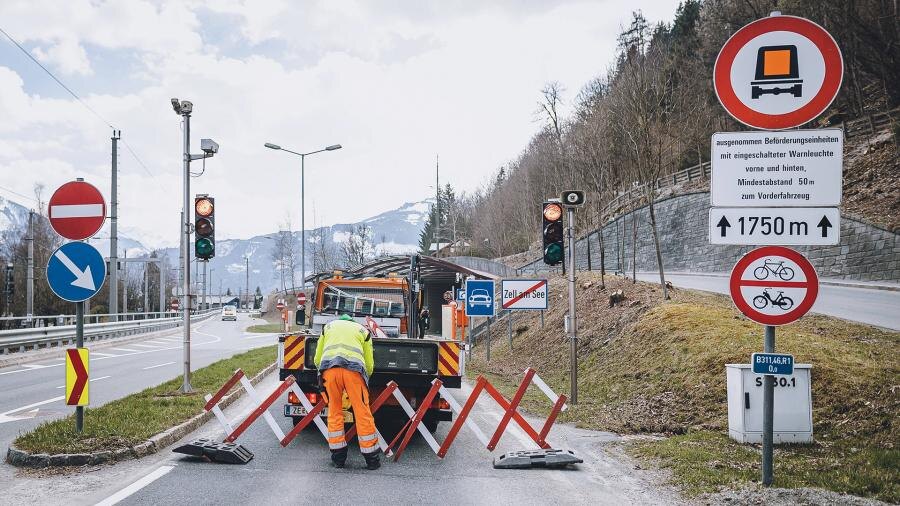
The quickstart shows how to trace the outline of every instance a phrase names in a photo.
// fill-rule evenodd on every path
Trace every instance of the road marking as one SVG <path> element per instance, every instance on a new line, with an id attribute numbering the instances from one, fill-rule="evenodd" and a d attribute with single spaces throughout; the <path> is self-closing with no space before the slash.
<path id="1" fill-rule="evenodd" d="M 32 416 L 16 416 L 10 414 L 14 413 L 54 402 L 65 399 L 65 396 L 59 396 L 44 401 L 40 401 L 32 404 L 4 412 L 5 413 L 0 413 L 0 424 L 8 422 L 21 420 L 23 419 L 32 418 L 37 414 L 37 410 L 34 410 L 33 413 L 28 413 Z"/>
<path id="2" fill-rule="evenodd" d="M 52 367 L 52 365 L 48 365 L 30 364 L 20 364 L 20 368 L 21 367 L 29 369 L 39 369 L 48 367 Z"/>
<path id="3" fill-rule="evenodd" d="M 92 355 L 102 357 L 115 357 L 120 355 L 118 355 L 100 352 L 92 351 L 94 352 L 90 352 L 91 354 Z"/>
<path id="4" fill-rule="evenodd" d="M 169 362 L 161 364 L 154 365 L 152 366 L 145 367 L 141 370 L 147 370 L 165 366 L 177 363 L 173 361 L 174 362 Z"/>
<path id="5" fill-rule="evenodd" d="M 127 498 L 148 485 L 170 472 L 176 466 L 166 465 L 158 468 L 149 474 L 98 503 L 96 506 L 112 506 Z"/>
<path id="6" fill-rule="evenodd" d="M 109 375 L 105 376 L 91 379 L 90 380 L 91 383 L 105 379 L 112 377 Z M 55 388 L 60 389 L 65 388 L 65 385 L 60 385 L 62 386 L 58 386 Z"/>
<path id="7" fill-rule="evenodd" d="M 145 348 L 156 350 L 160 349 L 159 346 L 154 346 L 139 344 L 133 344 L 132 346 L 140 347 Z"/>
<path id="8" fill-rule="evenodd" d="M 127 354 L 117 355 L 114 357 L 101 357 L 94 359 L 94 361 L 105 360 L 109 359 L 156 352 L 177 349 L 182 349 L 181 345 L 164 348 L 145 346 L 143 346 L 151 349 L 140 351 Z M 195 333 L 206 335 L 214 338 L 213 340 L 200 343 L 192 344 L 193 349 L 194 348 L 223 341 L 221 337 L 197 331 Z M 34 368 L 26 368 L 24 369 L 18 369 L 11 371 L 0 372 L 0 376 L 11 374 L 13 374 L 35 370 Z M 55 365 L 45 366 L 46 367 L 51 367 L 62 366 L 63 362 Z M 199 323 L 202 325 L 209 322 L 207 321 Z M 142 345 L 134 345 L 138 347 Z"/>
<path id="9" fill-rule="evenodd" d="M 149 340 L 144 342 L 151 344 L 160 345 L 166 346 L 171 344 L 163 341 L 151 340 Z"/>
<path id="10" fill-rule="evenodd" d="M 134 353 L 139 351 L 140 350 L 135 350 L 123 348 L 112 348 L 113 350 L 126 352 L 130 353 Z"/>

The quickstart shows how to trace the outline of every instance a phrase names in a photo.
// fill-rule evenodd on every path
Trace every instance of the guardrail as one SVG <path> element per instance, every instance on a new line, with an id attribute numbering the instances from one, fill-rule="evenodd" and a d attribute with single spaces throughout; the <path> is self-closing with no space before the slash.
<path id="1" fill-rule="evenodd" d="M 40 349 L 55 346 L 59 347 L 75 342 L 75 325 L 56 326 L 6 330 L 0 331 L 0 354 L 8 354 L 15 351 L 23 352 L 29 349 Z M 115 338 L 178 327 L 183 323 L 182 316 L 130 321 L 84 324 L 84 342 Z M 192 322 L 202 320 L 220 312 L 219 308 L 191 315 Z"/>
<path id="2" fill-rule="evenodd" d="M 21 329 L 47 327 L 74 324 L 75 314 L 60 314 L 58 315 L 38 315 L 30 316 L 0 317 L 0 329 Z M 128 313 L 122 313 L 84 314 L 85 324 L 98 323 L 161 319 L 178 315 L 180 311 L 164 311 L 166 312 Z"/>

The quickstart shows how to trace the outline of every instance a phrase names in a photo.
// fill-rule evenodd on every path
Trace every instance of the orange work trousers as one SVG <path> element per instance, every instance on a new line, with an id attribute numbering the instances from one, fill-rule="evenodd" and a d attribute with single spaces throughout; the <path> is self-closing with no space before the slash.
<path id="1" fill-rule="evenodd" d="M 328 400 L 328 440 L 330 449 L 335 450 L 343 448 L 347 446 L 344 434 L 343 393 L 346 392 L 349 398 L 356 422 L 361 453 L 367 454 L 376 452 L 379 448 L 374 419 L 369 406 L 369 397 L 368 388 L 361 373 L 347 369 L 335 367 L 323 371 L 322 375 Z"/>

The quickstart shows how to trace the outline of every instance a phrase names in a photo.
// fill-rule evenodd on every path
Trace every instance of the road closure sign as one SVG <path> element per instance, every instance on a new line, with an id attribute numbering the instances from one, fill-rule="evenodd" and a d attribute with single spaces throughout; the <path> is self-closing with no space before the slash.
<path id="1" fill-rule="evenodd" d="M 739 260 L 732 271 L 730 281 L 730 294 L 736 307 L 746 316 L 755 322 L 765 325 L 781 325 L 791 323 L 806 314 L 813 305 L 818 293 L 818 278 L 814 268 L 802 254 L 791 249 L 779 246 L 767 246 L 752 250 Z"/>
<path id="2" fill-rule="evenodd" d="M 840 219 L 839 209 L 832 207 L 822 208 L 789 207 L 781 208 L 709 208 L 709 243 L 714 244 L 751 245 L 834 245 L 839 243 Z"/>
<path id="3" fill-rule="evenodd" d="M 92 185 L 83 181 L 74 181 L 63 184 L 55 191 L 48 203 L 49 220 L 52 227 L 60 236 L 72 240 L 82 240 L 90 237 L 97 233 L 104 223 L 106 214 L 105 201 L 99 190 Z"/>
<path id="4" fill-rule="evenodd" d="M 729 114 L 742 123 L 757 129 L 778 130 L 796 127 L 811 121 L 827 109 L 837 94 L 843 78 L 843 63 L 840 49 L 829 33 L 816 23 L 800 17 L 773 15 L 748 24 L 733 34 L 722 48 L 716 60 L 714 70 L 714 87 L 719 101 Z"/>
<path id="5" fill-rule="evenodd" d="M 842 129 L 822 129 L 784 132 L 721 132 L 713 134 L 711 142 L 711 205 L 716 206 L 749 206 L 753 207 L 774 206 L 837 206 L 841 203 L 842 187 L 843 136 Z"/>
<path id="6" fill-rule="evenodd" d="M 548 284 L 546 279 L 510 279 L 501 281 L 502 299 L 502 309 L 509 310 L 546 310 L 548 307 Z"/>

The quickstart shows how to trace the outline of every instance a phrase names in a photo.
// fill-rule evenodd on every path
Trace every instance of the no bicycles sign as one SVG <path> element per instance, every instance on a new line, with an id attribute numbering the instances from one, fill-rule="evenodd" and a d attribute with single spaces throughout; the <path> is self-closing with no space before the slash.
<path id="1" fill-rule="evenodd" d="M 806 258 L 798 252 L 788 248 L 777 246 L 767 246 L 752 250 L 739 260 L 732 271 L 730 281 L 730 293 L 735 305 L 747 318 L 764 325 L 781 325 L 791 323 L 806 314 L 814 303 L 818 293 L 818 278 L 814 268 Z"/>

